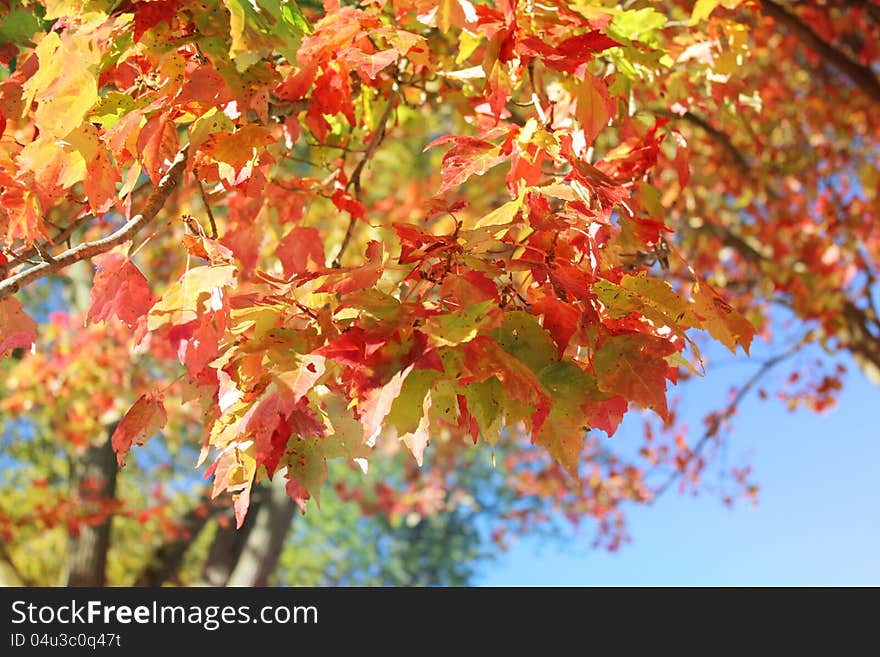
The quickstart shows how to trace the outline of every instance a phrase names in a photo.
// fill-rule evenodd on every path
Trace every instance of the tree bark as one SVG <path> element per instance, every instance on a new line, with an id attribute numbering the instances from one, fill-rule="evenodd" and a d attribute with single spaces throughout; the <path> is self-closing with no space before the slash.
<path id="1" fill-rule="evenodd" d="M 296 506 L 286 492 L 286 480 L 278 475 L 271 484 L 267 498 L 256 515 L 254 524 L 249 534 L 239 559 L 227 582 L 227 586 L 246 587 L 259 587 L 266 586 L 269 578 L 277 567 L 285 539 L 290 529 Z"/>
<path id="2" fill-rule="evenodd" d="M 220 523 L 204 564 L 201 576 L 195 586 L 225 587 L 244 550 L 249 536 L 256 522 L 256 518 L 266 499 L 266 489 L 260 486 L 252 492 L 250 507 L 248 514 L 241 528 L 236 529 L 234 520 L 228 512 L 225 523 Z"/>
<path id="3" fill-rule="evenodd" d="M 84 586 L 101 587 L 106 585 L 106 566 L 112 526 L 112 512 L 107 509 L 107 502 L 115 500 L 118 467 L 109 436 L 101 445 L 90 445 L 72 465 L 71 481 L 75 499 L 79 501 L 79 511 L 82 516 L 94 514 L 99 518 L 105 513 L 104 519 L 93 523 L 81 522 L 77 529 L 68 535 L 66 586 L 80 587 Z M 113 427 L 108 433 L 112 435 Z"/>

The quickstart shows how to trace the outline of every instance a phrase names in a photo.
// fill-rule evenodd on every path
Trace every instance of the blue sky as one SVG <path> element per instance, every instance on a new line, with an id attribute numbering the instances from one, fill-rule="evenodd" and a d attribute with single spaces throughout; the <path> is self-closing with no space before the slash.
<path id="1" fill-rule="evenodd" d="M 880 433 L 876 404 L 880 405 L 880 387 L 871 383 L 852 364 L 836 410 L 820 415 L 807 411 L 789 412 L 780 401 L 761 401 L 753 393 L 742 406 L 729 442 L 731 456 L 748 455 L 761 489 L 757 508 L 742 502 L 730 510 L 710 494 L 696 498 L 671 491 L 650 507 L 631 508 L 628 519 L 633 541 L 614 553 L 590 549 L 590 533 L 565 544 L 523 538 L 495 563 L 485 567 L 476 584 L 490 586 L 531 585 L 880 585 Z M 735 363 L 710 363 L 709 377 L 680 390 L 687 403 L 685 414 L 697 427 L 704 412 L 722 407 L 729 383 L 746 380 L 760 364 L 757 354 L 751 359 L 737 358 Z M 624 427 L 614 440 L 636 440 L 637 422 Z M 784 367 L 768 381 L 768 392 L 786 371 Z"/>

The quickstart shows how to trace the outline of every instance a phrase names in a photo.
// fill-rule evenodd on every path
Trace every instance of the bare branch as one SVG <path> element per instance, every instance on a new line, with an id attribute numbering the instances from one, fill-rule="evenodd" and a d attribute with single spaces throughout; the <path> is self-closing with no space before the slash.
<path id="1" fill-rule="evenodd" d="M 144 210 L 130 219 L 126 224 L 107 237 L 91 242 L 82 243 L 55 256 L 51 262 L 42 262 L 11 277 L 0 282 L 0 300 L 14 294 L 25 285 L 55 273 L 74 263 L 91 258 L 107 251 L 131 238 L 136 232 L 151 222 L 161 210 L 170 195 L 179 183 L 185 168 L 187 145 L 176 156 L 171 166 L 158 185 L 146 200 Z"/>

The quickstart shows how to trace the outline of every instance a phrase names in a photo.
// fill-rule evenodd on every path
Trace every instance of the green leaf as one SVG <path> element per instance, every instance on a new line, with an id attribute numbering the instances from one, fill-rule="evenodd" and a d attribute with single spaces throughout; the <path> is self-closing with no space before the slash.
<path id="1" fill-rule="evenodd" d="M 498 325 L 501 317 L 495 300 L 491 299 L 454 312 L 438 315 L 431 317 L 425 321 L 424 330 L 430 337 L 433 343 L 442 346 L 454 346 L 472 340 L 483 330 L 489 330 Z"/>
<path id="2" fill-rule="evenodd" d="M 243 71 L 274 50 L 278 51 L 290 62 L 296 62 L 296 52 L 301 42 L 302 36 L 310 31 L 307 21 L 294 0 L 257 0 L 253 3 L 249 0 L 222 0 L 230 14 L 230 32 L 231 42 L 228 55 L 234 60 L 238 70 Z"/>
<path id="3" fill-rule="evenodd" d="M 664 27 L 667 21 L 666 16 L 652 8 L 644 8 L 621 12 L 614 17 L 608 31 L 609 36 L 613 38 L 618 36 L 631 41 L 640 41 L 648 43 L 654 40 L 656 31 Z"/>
<path id="4" fill-rule="evenodd" d="M 576 477 L 581 453 L 583 449 L 585 436 L 590 428 L 583 407 L 584 403 L 590 400 L 589 390 L 596 390 L 596 381 L 577 364 L 571 361 L 562 361 L 550 365 L 541 371 L 539 378 L 550 394 L 553 401 L 549 415 L 535 437 L 535 442 L 543 446 L 550 452 L 551 456 L 571 474 Z"/>
<path id="5" fill-rule="evenodd" d="M 476 420 L 481 436 L 494 448 L 500 438 L 508 397 L 505 388 L 496 377 L 492 377 L 482 382 L 469 384 L 463 391 L 467 404 L 468 411 Z"/>
<path id="6" fill-rule="evenodd" d="M 292 452 L 289 457 L 289 474 L 294 478 L 304 487 L 320 507 L 320 491 L 327 478 L 327 462 L 323 446 L 323 439 L 313 439 L 305 440 L 293 439 L 288 447 Z"/>
<path id="7" fill-rule="evenodd" d="M 17 7 L 4 16 L 0 25 L 0 43 L 12 43 L 16 45 L 31 45 L 34 34 L 43 30 L 42 22 L 33 9 Z"/>
<path id="8" fill-rule="evenodd" d="M 425 398 L 435 381 L 440 377 L 441 373 L 435 370 L 412 370 L 403 383 L 399 395 L 393 402 L 386 421 L 395 427 L 399 436 L 416 431 L 422 418 L 422 406 Z"/>
<path id="9" fill-rule="evenodd" d="M 557 348 L 550 334 L 540 325 L 535 317 L 526 312 L 520 311 L 512 311 L 505 314 L 503 324 L 490 335 L 501 345 L 504 350 L 526 365 L 534 372 L 539 372 L 556 360 Z"/>

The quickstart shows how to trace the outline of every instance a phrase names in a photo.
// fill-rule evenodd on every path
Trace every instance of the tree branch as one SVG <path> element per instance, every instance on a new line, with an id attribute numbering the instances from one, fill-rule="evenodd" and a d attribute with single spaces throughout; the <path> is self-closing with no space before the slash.
<path id="1" fill-rule="evenodd" d="M 110 235 L 99 240 L 80 244 L 57 255 L 50 261 L 44 261 L 9 278 L 0 282 L 0 300 L 16 293 L 23 286 L 57 272 L 76 262 L 91 258 L 107 251 L 131 238 L 137 231 L 150 223 L 160 211 L 170 195 L 178 185 L 185 169 L 187 145 L 177 154 L 171 166 L 158 185 L 146 200 L 144 210 L 130 219 L 127 223 Z"/>
<path id="2" fill-rule="evenodd" d="M 801 20 L 798 16 L 772 0 L 760 0 L 766 14 L 773 18 L 776 22 L 784 26 L 805 45 L 816 53 L 830 65 L 847 77 L 859 88 L 875 101 L 880 103 L 880 81 L 870 68 L 859 63 L 821 38 L 812 28 Z"/>
<path id="3" fill-rule="evenodd" d="M 688 110 L 682 115 L 663 108 L 655 108 L 650 111 L 656 115 L 676 119 L 680 119 L 698 127 L 721 146 L 728 154 L 735 165 L 748 177 L 754 177 L 750 165 L 741 152 L 733 143 L 729 135 L 713 126 L 703 117 Z"/>

